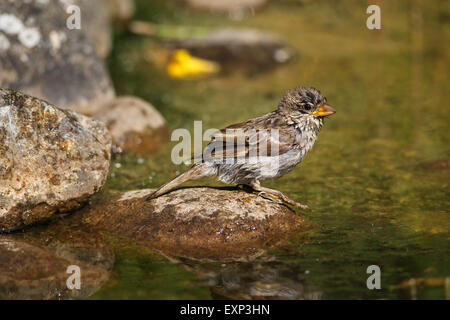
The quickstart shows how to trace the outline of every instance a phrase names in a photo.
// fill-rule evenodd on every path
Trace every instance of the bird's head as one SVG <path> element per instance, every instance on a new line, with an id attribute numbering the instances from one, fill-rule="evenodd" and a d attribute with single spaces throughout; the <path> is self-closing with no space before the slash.
<path id="1" fill-rule="evenodd" d="M 327 104 L 327 99 L 321 94 L 319 90 L 312 88 L 299 87 L 288 91 L 279 103 L 278 110 L 286 116 L 295 121 L 299 121 L 303 119 L 315 119 L 320 120 L 337 112 L 334 108 Z"/>

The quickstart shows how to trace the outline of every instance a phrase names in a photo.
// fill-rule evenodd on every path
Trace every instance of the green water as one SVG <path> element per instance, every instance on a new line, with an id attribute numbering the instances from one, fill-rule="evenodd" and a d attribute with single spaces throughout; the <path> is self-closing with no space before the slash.
<path id="1" fill-rule="evenodd" d="M 295 1 L 280 1 L 241 21 L 233 21 L 223 16 L 183 9 L 169 3 L 140 1 L 137 16 L 141 20 L 186 26 L 215 27 L 225 26 L 258 28 L 280 34 L 298 51 L 298 58 L 292 63 L 250 78 L 239 73 L 225 77 L 217 76 L 207 80 L 187 81 L 171 80 L 147 58 L 156 40 L 117 31 L 109 67 L 118 93 L 136 95 L 152 102 L 168 121 L 171 130 L 182 127 L 192 130 L 194 120 L 202 120 L 204 128 L 218 128 L 269 112 L 274 109 L 285 90 L 301 85 L 318 87 L 338 112 L 327 121 L 313 150 L 295 170 L 278 180 L 264 182 L 265 186 L 279 189 L 295 200 L 309 205 L 313 210 L 304 214 L 310 228 L 287 246 L 273 249 L 251 262 L 214 262 L 174 261 L 131 242 L 116 241 L 116 263 L 110 280 L 91 298 L 186 299 L 210 299 L 231 276 L 243 287 L 227 291 L 231 297 L 241 297 L 248 286 L 261 282 L 273 287 L 284 286 L 298 292 L 297 297 L 331 299 L 445 299 L 445 277 L 450 277 L 450 172 L 448 163 L 450 159 L 449 65 L 450 5 L 443 1 L 384 1 L 381 10 L 382 28 L 379 32 L 366 29 L 367 1 L 309 1 L 304 6 Z M 157 187 L 187 167 L 173 165 L 169 158 L 173 141 L 152 156 L 123 155 L 114 160 L 106 188 L 116 190 Z M 366 268 L 374 264 L 381 267 L 381 290 L 368 290 Z M 215 180 L 203 180 L 192 184 L 222 185 Z M 392 287 L 407 282 L 415 278 L 418 286 L 404 285 L 399 288 Z"/>

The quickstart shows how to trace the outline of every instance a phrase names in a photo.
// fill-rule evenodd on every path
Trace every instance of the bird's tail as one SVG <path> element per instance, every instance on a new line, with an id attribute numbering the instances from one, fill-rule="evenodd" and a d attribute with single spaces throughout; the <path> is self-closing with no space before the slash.
<path id="1" fill-rule="evenodd" d="M 192 180 L 198 179 L 209 175 L 207 171 L 204 163 L 200 163 L 202 164 L 197 164 L 193 166 L 188 170 L 178 176 L 169 182 L 165 184 L 158 189 L 147 197 L 147 200 L 150 200 L 156 198 L 174 188 L 183 183 L 187 181 Z"/>

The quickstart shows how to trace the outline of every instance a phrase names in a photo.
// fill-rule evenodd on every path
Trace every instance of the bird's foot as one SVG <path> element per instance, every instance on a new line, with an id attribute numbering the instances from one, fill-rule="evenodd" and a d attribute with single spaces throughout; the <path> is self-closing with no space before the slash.
<path id="1" fill-rule="evenodd" d="M 278 197 L 273 195 L 266 192 L 261 191 L 260 193 L 259 191 L 257 195 L 262 198 L 269 200 L 278 204 L 284 204 L 284 202 Z"/>
<path id="2" fill-rule="evenodd" d="M 298 202 L 294 201 L 287 197 L 283 195 L 283 197 L 281 197 L 281 202 L 287 204 L 288 204 L 292 206 L 297 207 L 303 210 L 310 210 L 310 207 L 307 205 L 302 204 Z"/>
<path id="3" fill-rule="evenodd" d="M 267 199 L 272 201 L 275 200 L 274 197 L 270 197 L 270 195 L 265 192 L 261 192 L 263 191 L 259 192 L 258 193 L 257 195 L 262 198 Z"/>
<path id="4" fill-rule="evenodd" d="M 311 210 L 309 206 L 307 205 L 302 204 L 294 201 L 292 201 L 292 205 L 296 207 L 300 208 L 304 210 Z"/>
<path id="5" fill-rule="evenodd" d="M 303 210 L 310 210 L 310 206 L 302 204 L 294 201 L 284 195 L 280 196 L 281 195 L 269 193 L 264 191 L 260 191 L 257 195 L 263 198 L 268 199 L 272 201 L 275 201 L 280 204 L 288 204 L 299 208 Z"/>

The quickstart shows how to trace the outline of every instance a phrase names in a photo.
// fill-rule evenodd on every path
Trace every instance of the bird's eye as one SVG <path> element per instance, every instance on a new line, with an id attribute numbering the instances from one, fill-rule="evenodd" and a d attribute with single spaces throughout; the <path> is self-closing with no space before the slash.
<path id="1" fill-rule="evenodd" d="M 310 111 L 312 108 L 313 107 L 309 104 L 305 104 L 304 107 L 305 110 Z"/>

